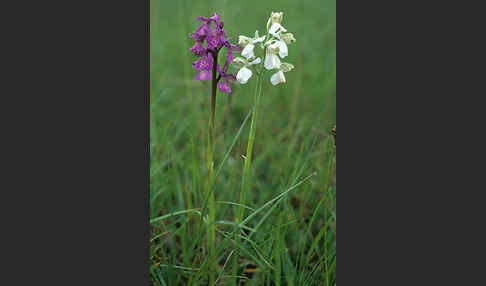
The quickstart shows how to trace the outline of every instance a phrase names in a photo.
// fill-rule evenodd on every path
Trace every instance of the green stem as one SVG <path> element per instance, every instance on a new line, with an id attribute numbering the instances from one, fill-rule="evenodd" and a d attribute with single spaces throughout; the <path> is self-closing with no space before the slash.
<path id="1" fill-rule="evenodd" d="M 274 274 L 274 278 L 275 286 L 280 286 L 281 284 L 281 233 L 281 229 L 278 229 L 276 232 L 275 246 L 274 251 L 275 261 L 274 265 L 275 269 Z M 278 219 L 278 224 L 276 225 L 281 225 L 282 223 L 282 217 L 280 214 L 277 219 Z"/>
<path id="2" fill-rule="evenodd" d="M 216 273 L 215 257 L 215 202 L 213 186 L 214 166 L 213 156 L 214 152 L 214 131 L 215 111 L 217 88 L 217 72 L 216 68 L 218 60 L 218 55 L 215 51 L 213 55 L 212 82 L 210 104 L 210 116 L 208 134 L 208 151 L 207 155 L 208 161 L 208 174 L 209 216 L 209 234 L 207 238 L 207 246 L 209 253 L 210 268 L 209 275 L 209 281 L 210 285 L 213 285 L 215 281 L 215 271 Z"/>
<path id="3" fill-rule="evenodd" d="M 261 80 L 262 74 L 260 74 L 257 80 L 257 86 L 255 96 L 255 100 L 251 123 L 246 155 L 244 165 L 242 182 L 242 186 L 240 194 L 240 204 L 246 204 L 246 199 L 248 190 L 249 182 L 249 177 L 251 165 L 253 148 L 256 132 L 256 123 L 257 119 L 262 87 Z M 241 222 L 243 220 L 244 212 L 244 208 L 239 208 L 238 222 Z"/>
<path id="4" fill-rule="evenodd" d="M 258 76 L 255 90 L 254 105 L 252 115 L 249 138 L 248 142 L 246 155 L 244 165 L 242 181 L 239 203 L 243 205 L 246 204 L 248 188 L 249 188 L 249 177 L 251 166 L 252 154 L 256 131 L 256 124 L 262 91 L 262 82 L 263 70 L 261 70 Z M 238 264 L 239 254 L 238 248 L 235 251 L 233 258 L 233 277 L 235 277 L 233 280 L 233 285 L 237 285 Z M 239 207 L 236 219 L 236 223 L 242 223 L 245 212 L 245 208 Z M 236 232 L 235 237 L 236 243 L 239 244 L 240 238 Z"/>

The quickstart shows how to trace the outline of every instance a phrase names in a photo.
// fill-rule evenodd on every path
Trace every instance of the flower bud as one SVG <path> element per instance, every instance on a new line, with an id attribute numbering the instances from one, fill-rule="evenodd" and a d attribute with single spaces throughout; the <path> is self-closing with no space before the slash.
<path id="1" fill-rule="evenodd" d="M 280 45 L 281 44 L 277 41 L 273 41 L 267 48 L 267 53 L 278 53 Z"/>
<path id="2" fill-rule="evenodd" d="M 290 44 L 296 41 L 296 40 L 293 35 L 292 33 L 287 33 L 280 35 L 281 39 L 282 40 L 287 44 Z"/>
<path id="3" fill-rule="evenodd" d="M 251 38 L 241 35 L 239 36 L 239 40 L 238 44 L 243 47 L 245 47 L 249 42 L 250 44 Z"/>
<path id="4" fill-rule="evenodd" d="M 281 63 L 280 68 L 280 70 L 284 72 L 288 72 L 292 70 L 295 67 L 292 64 L 288 63 Z"/>
<path id="5" fill-rule="evenodd" d="M 272 10 L 271 15 L 267 22 L 267 31 L 269 30 L 271 25 L 274 23 L 281 23 L 283 18 L 283 12 L 273 12 Z"/>
<path id="6" fill-rule="evenodd" d="M 261 59 L 259 58 L 257 58 L 251 62 L 248 63 L 249 66 L 259 64 L 261 63 Z"/>
<path id="7" fill-rule="evenodd" d="M 275 22 L 281 23 L 283 18 L 283 12 L 277 12 L 273 13 L 273 11 L 271 15 L 272 23 L 277 23 Z"/>

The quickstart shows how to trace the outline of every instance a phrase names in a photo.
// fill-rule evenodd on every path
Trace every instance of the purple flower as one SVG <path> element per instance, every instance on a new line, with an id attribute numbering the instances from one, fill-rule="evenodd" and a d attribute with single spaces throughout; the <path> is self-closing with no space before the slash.
<path id="1" fill-rule="evenodd" d="M 233 74 L 227 73 L 227 71 L 229 64 L 232 60 L 233 58 L 232 53 L 230 49 L 227 49 L 227 57 L 226 62 L 223 68 L 223 70 L 220 69 L 219 65 L 217 66 L 217 70 L 219 74 L 219 79 L 221 80 L 218 84 L 217 86 L 219 90 L 225 93 L 229 94 L 231 93 L 231 89 L 229 85 L 229 81 L 233 81 L 236 80 L 236 76 Z"/>
<path id="2" fill-rule="evenodd" d="M 189 34 L 190 37 L 196 41 L 190 50 L 198 59 L 193 63 L 193 67 L 199 71 L 193 80 L 208 80 L 212 79 L 211 71 L 214 67 L 213 66 L 215 63 L 219 76 L 215 79 L 218 83 L 218 89 L 223 92 L 227 93 L 231 93 L 231 89 L 229 86 L 229 81 L 236 79 L 235 75 L 227 73 L 229 65 L 233 59 L 233 52 L 237 52 L 241 51 L 241 47 L 238 45 L 231 45 L 223 28 L 224 24 L 217 13 L 214 13 L 214 15 L 208 18 L 204 17 L 198 17 L 197 20 L 201 22 L 201 24 L 196 31 Z M 224 46 L 226 49 L 226 61 L 222 70 L 215 60 Z"/>
<path id="3" fill-rule="evenodd" d="M 229 74 L 221 77 L 221 81 L 218 84 L 218 89 L 222 92 L 229 94 L 232 92 L 230 87 L 229 84 L 230 79 L 232 81 L 236 80 L 236 76 L 233 74 Z"/>
<path id="4" fill-rule="evenodd" d="M 200 71 L 205 70 L 211 70 L 213 65 L 212 54 L 208 53 L 203 54 L 200 59 L 196 60 L 193 64 L 194 68 Z"/>
<path id="5" fill-rule="evenodd" d="M 202 24 L 196 31 L 196 32 L 191 33 L 188 35 L 196 41 L 204 41 L 204 40 L 211 31 L 211 29 L 209 25 L 207 24 Z"/>
<path id="6" fill-rule="evenodd" d="M 207 52 L 206 47 L 205 48 L 202 41 L 196 41 L 196 43 L 190 49 L 191 53 L 192 51 L 194 55 L 199 57 L 203 55 L 203 54 Z"/>
<path id="7" fill-rule="evenodd" d="M 211 72 L 209 71 L 203 70 L 199 72 L 194 79 L 195 80 L 210 80 L 211 78 Z"/>
<path id="8" fill-rule="evenodd" d="M 227 39 L 226 40 L 226 35 L 223 29 L 222 30 L 223 24 L 222 20 L 220 23 L 218 20 L 218 23 L 215 23 L 215 28 L 212 33 L 208 34 L 206 39 L 209 47 L 211 47 L 214 49 L 219 50 L 224 46 L 225 46 L 229 43 Z"/>

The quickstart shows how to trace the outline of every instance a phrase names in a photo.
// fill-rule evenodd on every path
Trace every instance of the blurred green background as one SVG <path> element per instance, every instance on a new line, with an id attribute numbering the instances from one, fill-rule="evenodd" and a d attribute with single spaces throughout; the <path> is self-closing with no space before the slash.
<path id="1" fill-rule="evenodd" d="M 283 277 L 281 282 L 275 278 L 275 272 L 257 265 L 260 270 L 248 285 L 264 285 L 263 281 L 279 285 L 335 285 L 329 279 L 336 276 L 329 268 L 335 256 L 335 224 L 335 151 L 329 132 L 336 120 L 336 0 L 291 0 L 204 1 L 188 0 L 172 1 L 150 0 L 150 168 L 151 218 L 176 211 L 200 207 L 205 177 L 205 152 L 209 111 L 209 82 L 193 81 L 197 71 L 191 67 L 195 58 L 189 50 L 194 41 L 187 35 L 199 26 L 198 16 L 210 16 L 217 11 L 225 23 L 224 28 L 234 45 L 238 42 L 238 35 L 252 36 L 256 30 L 265 35 L 267 20 L 271 12 L 284 11 L 283 26 L 293 33 L 297 41 L 289 46 L 289 55 L 284 61 L 294 64 L 295 69 L 285 74 L 287 82 L 276 86 L 270 84 L 271 71 L 264 76 L 263 93 L 254 150 L 254 164 L 252 168 L 252 192 L 249 197 L 251 207 L 258 207 L 315 171 L 317 176 L 289 196 L 277 212 L 268 217 L 262 230 L 266 233 L 280 222 L 298 220 L 293 227 L 281 228 L 276 239 L 271 233 L 272 241 L 283 240 L 278 245 L 282 253 L 274 254 L 275 245 L 263 245 L 262 254 L 272 262 L 280 264 L 277 274 Z M 181 229 L 182 220 L 175 219 L 160 226 L 151 228 L 151 272 L 153 284 L 181 285 L 187 285 L 191 274 L 179 272 L 174 268 L 162 269 L 161 265 L 183 265 L 197 268 L 199 261 L 194 260 L 195 253 L 186 237 L 198 231 L 197 226 Z M 217 97 L 215 161 L 218 165 L 253 104 L 253 94 L 256 80 L 255 76 L 246 85 L 232 84 L 233 93 L 229 96 L 219 91 Z M 237 202 L 243 164 L 241 154 L 245 154 L 249 127 L 248 121 L 231 154 L 216 185 L 216 201 Z M 217 219 L 233 221 L 233 207 L 220 204 Z M 300 262 L 299 253 L 312 252 L 307 264 Z M 254 237 L 258 243 L 269 238 L 263 235 Z M 325 261 L 326 271 L 317 271 L 314 267 L 325 267 L 319 261 Z M 304 279 L 316 274 L 312 283 Z M 246 264 L 256 263 L 247 256 Z M 314 213 L 313 225 L 308 225 Z M 303 233 L 308 226 L 310 234 Z M 242 270 L 246 267 L 243 260 Z"/>

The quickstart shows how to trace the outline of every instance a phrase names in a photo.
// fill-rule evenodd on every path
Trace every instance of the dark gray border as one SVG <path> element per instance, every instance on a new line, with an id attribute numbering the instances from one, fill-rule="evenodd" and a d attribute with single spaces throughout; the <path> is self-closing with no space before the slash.
<path id="1" fill-rule="evenodd" d="M 149 30 L 149 0 L 131 1 L 89 1 L 65 2 L 20 3 L 18 9 L 11 7 L 7 14 L 13 15 L 8 30 L 3 39 L 4 46 L 14 46 L 5 56 L 15 61 L 10 68 L 5 61 L 3 67 L 19 78 L 4 78 L 2 86 L 11 85 L 13 89 L 1 92 L 3 98 L 11 98 L 15 102 L 1 105 L 12 112 L 4 121 L 9 128 L 2 127 L 2 143 L 12 143 L 7 147 L 3 146 L 2 164 L 6 164 L 1 181 L 2 203 L 2 264 L 6 266 L 2 272 L 0 285 L 149 285 Z"/>

